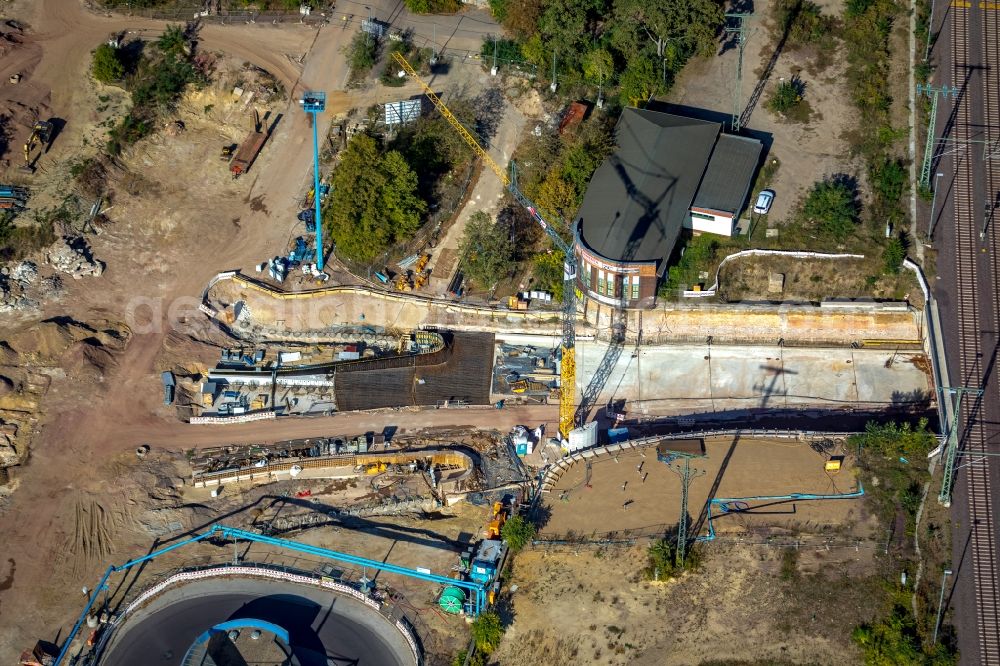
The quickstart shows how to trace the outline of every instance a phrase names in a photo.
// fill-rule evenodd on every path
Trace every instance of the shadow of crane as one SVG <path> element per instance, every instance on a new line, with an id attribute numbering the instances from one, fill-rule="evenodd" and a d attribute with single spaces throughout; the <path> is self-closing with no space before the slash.
<path id="1" fill-rule="evenodd" d="M 626 341 L 627 315 L 624 306 L 626 284 L 616 275 L 612 290 L 616 299 L 612 316 L 612 327 L 610 344 L 595 373 L 586 386 L 574 416 L 574 424 L 579 425 L 585 423 L 619 360 Z M 655 202 L 640 191 L 626 170 L 626 165 L 618 155 L 613 155 L 608 160 L 624 185 L 629 198 L 638 203 L 644 211 L 631 233 L 621 259 L 623 264 L 632 260 L 650 229 L 654 227 L 658 229 L 662 239 L 667 235 L 659 220 L 662 201 L 672 192 L 677 179 L 673 178 Z"/>
<path id="2" fill-rule="evenodd" d="M 802 10 L 803 0 L 799 0 L 789 10 L 781 36 L 777 43 L 773 52 L 744 109 L 740 115 L 740 127 L 745 127 L 753 113 L 773 72 L 777 62 L 784 49 L 795 21 Z"/>

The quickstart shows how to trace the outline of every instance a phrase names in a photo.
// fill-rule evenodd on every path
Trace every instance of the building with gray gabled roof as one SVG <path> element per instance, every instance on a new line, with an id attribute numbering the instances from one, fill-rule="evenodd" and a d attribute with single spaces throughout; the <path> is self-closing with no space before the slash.
<path id="1" fill-rule="evenodd" d="M 643 109 L 626 108 L 615 129 L 616 150 L 595 170 L 576 220 L 575 229 L 579 287 L 599 302 L 631 308 L 651 307 L 655 301 L 656 289 L 684 229 L 731 236 L 735 221 L 746 201 L 762 148 L 759 140 L 723 134 L 719 123 Z"/>

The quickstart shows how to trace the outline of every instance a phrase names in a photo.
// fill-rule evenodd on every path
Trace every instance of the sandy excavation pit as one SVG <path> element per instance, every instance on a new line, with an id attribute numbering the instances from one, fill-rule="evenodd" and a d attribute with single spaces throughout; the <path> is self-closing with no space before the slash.
<path id="1" fill-rule="evenodd" d="M 651 534 L 671 528 L 679 521 L 681 478 L 656 458 L 655 448 L 623 452 L 616 457 L 605 455 L 591 459 L 589 488 L 586 459 L 568 469 L 543 501 L 552 515 L 541 530 L 543 537 L 572 534 L 579 537 L 631 529 Z M 691 460 L 691 468 L 705 472 L 691 480 L 688 513 L 695 525 L 710 496 L 718 498 L 804 494 L 843 494 L 858 490 L 852 457 L 848 455 L 840 472 L 827 474 L 823 467 L 829 456 L 813 450 L 807 442 L 756 439 L 705 441 L 707 458 Z M 866 538 L 871 529 L 858 499 L 812 501 L 748 502 L 749 511 L 719 517 L 719 508 L 713 508 L 715 532 L 739 532 L 771 527 L 784 534 L 790 531 L 835 533 Z M 703 522 L 699 534 L 707 534 L 709 528 Z M 843 454 L 842 445 L 834 451 Z"/>

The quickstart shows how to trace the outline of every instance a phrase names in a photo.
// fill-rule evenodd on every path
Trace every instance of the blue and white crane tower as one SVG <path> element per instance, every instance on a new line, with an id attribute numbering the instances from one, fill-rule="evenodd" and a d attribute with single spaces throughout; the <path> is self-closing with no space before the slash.
<path id="1" fill-rule="evenodd" d="M 319 115 L 325 111 L 326 93 L 319 91 L 306 91 L 299 101 L 305 112 L 311 114 L 312 120 L 314 159 L 314 186 L 315 222 L 316 270 L 323 271 L 324 263 L 322 239 L 320 178 L 318 130 Z"/>

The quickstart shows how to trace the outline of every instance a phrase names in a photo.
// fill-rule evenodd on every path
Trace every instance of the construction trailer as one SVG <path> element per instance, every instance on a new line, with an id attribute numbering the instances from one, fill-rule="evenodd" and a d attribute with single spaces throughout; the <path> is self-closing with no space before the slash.
<path id="1" fill-rule="evenodd" d="M 265 144 L 269 134 L 262 126 L 259 115 L 255 108 L 254 113 L 254 129 L 237 149 L 230 163 L 230 169 L 234 179 L 248 171 Z"/>

